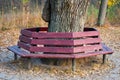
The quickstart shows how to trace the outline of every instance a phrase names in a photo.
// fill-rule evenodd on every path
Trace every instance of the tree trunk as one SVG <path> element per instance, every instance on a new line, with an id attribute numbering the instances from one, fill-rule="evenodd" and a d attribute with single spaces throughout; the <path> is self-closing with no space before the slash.
<path id="1" fill-rule="evenodd" d="M 88 5 L 89 0 L 47 0 L 45 6 L 43 10 L 43 14 L 42 16 L 45 21 L 49 22 L 48 31 L 51 32 L 74 32 L 83 31 L 84 25 L 85 24 L 86 12 Z"/>
<path id="2" fill-rule="evenodd" d="M 98 20 L 97 25 L 100 26 L 104 25 L 104 23 L 106 15 L 107 6 L 108 0 L 101 0 L 101 3 L 99 11 Z"/>
<path id="3" fill-rule="evenodd" d="M 86 12 L 88 6 L 89 0 L 47 0 L 43 9 L 42 19 L 43 18 L 47 23 L 48 21 L 49 26 L 48 24 L 48 32 L 76 32 L 83 31 L 84 25 L 85 24 Z M 55 59 L 56 60 L 52 60 L 54 62 L 58 61 Z M 51 64 L 51 61 L 51 60 L 52 59 L 47 60 L 50 61 Z M 52 63 L 52 64 L 56 64 L 57 63 Z"/>

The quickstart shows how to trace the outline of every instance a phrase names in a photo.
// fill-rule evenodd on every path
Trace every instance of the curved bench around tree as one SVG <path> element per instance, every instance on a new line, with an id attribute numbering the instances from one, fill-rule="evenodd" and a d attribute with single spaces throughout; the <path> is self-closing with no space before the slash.
<path id="1" fill-rule="evenodd" d="M 84 32 L 47 32 L 47 27 L 42 27 L 40 28 L 33 28 L 25 29 L 21 30 L 21 34 L 19 38 L 18 44 L 17 45 L 8 47 L 9 50 L 13 52 L 14 52 L 15 56 L 14 57 L 15 61 L 17 59 L 17 55 L 18 55 L 24 58 L 58 58 L 68 58 L 72 59 L 72 69 L 74 72 L 75 68 L 75 59 L 88 57 L 92 56 L 101 55 L 99 54 L 103 55 L 103 64 L 105 61 L 106 54 L 112 54 L 113 52 L 112 50 L 105 45 L 101 43 L 101 39 L 100 38 L 99 33 L 96 29 L 92 28 L 86 28 L 85 27 Z"/>

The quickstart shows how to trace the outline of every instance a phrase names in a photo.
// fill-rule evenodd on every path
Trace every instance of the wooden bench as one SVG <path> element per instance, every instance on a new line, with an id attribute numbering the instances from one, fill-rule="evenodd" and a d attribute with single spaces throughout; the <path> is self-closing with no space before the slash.
<path id="1" fill-rule="evenodd" d="M 79 58 L 83 58 L 92 56 L 101 55 L 99 54 L 103 55 L 103 64 L 105 61 L 106 54 L 112 54 L 113 52 L 112 50 L 105 45 L 101 43 L 101 40 L 99 36 L 99 32 L 96 29 L 92 28 L 86 28 L 85 27 L 84 32 L 51 32 L 47 32 L 47 28 L 43 27 L 44 28 L 33 28 L 21 30 L 21 34 L 19 38 L 18 44 L 17 45 L 8 47 L 8 49 L 13 52 L 15 53 L 14 58 L 16 61 L 18 55 L 24 58 L 58 58 L 68 58 L 72 59 L 72 69 L 74 72 L 75 68 L 75 59 Z"/>

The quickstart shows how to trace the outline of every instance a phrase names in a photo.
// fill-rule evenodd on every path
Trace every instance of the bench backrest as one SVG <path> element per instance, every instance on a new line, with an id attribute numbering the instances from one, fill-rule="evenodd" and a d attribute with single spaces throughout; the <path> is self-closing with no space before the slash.
<path id="1" fill-rule="evenodd" d="M 57 32 L 59 33 L 53 32 L 47 32 L 47 28 L 30 28 L 32 29 L 27 29 L 21 30 L 21 35 L 19 39 L 18 46 L 31 52 L 41 52 L 58 53 L 81 53 L 97 51 L 101 49 L 102 49 L 101 42 L 101 40 L 99 36 L 99 32 L 92 28 L 85 28 L 85 31 L 83 32 Z"/>

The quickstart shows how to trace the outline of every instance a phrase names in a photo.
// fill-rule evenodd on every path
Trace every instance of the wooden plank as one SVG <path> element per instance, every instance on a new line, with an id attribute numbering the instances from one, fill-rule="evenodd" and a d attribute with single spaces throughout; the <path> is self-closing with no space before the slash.
<path id="1" fill-rule="evenodd" d="M 94 56 L 106 54 L 111 54 L 113 52 L 109 51 L 98 51 L 96 52 L 91 52 L 83 54 L 74 54 L 74 58 L 82 58 Z"/>
<path id="2" fill-rule="evenodd" d="M 74 45 L 73 41 L 74 42 L 73 40 L 67 40 L 53 39 L 31 39 L 28 37 L 24 36 L 20 36 L 19 40 L 20 38 L 20 41 L 31 44 L 45 45 L 64 45 L 73 46 Z"/>
<path id="3" fill-rule="evenodd" d="M 75 46 L 84 44 L 88 44 L 99 43 L 101 42 L 101 39 L 99 38 L 89 38 L 87 39 L 72 40 L 67 40 L 53 39 L 31 39 L 31 41 L 26 39 L 29 43 L 30 41 L 30 44 L 38 44 L 43 45 L 41 44 L 46 45 L 57 45 L 70 46 Z M 24 39 L 26 38 L 22 38 Z M 26 40 L 24 40 L 24 41 L 25 41 Z"/>
<path id="4" fill-rule="evenodd" d="M 22 42 L 18 42 L 18 46 L 26 50 L 30 51 L 30 45 L 28 44 L 27 46 L 27 44 Z"/>
<path id="5" fill-rule="evenodd" d="M 98 30 L 94 28 L 90 28 L 86 27 L 85 26 L 84 31 L 96 31 Z"/>
<path id="6" fill-rule="evenodd" d="M 38 29 L 41 31 L 47 31 L 48 29 L 48 27 L 36 27 L 32 28 L 28 28 L 23 30 L 35 31 L 37 30 L 35 29 L 39 30 Z M 94 28 L 84 28 L 85 33 L 87 31 L 98 31 Z"/>
<path id="7" fill-rule="evenodd" d="M 21 34 L 26 36 L 31 37 L 33 36 L 34 32 L 27 30 L 21 30 Z"/>
<path id="8" fill-rule="evenodd" d="M 75 46 L 84 44 L 88 44 L 99 43 L 101 42 L 101 39 L 99 38 L 92 38 L 82 39 L 74 40 L 70 40 L 56 39 L 31 39 L 31 41 L 26 39 L 27 38 L 22 38 L 25 39 L 28 41 L 30 41 L 30 44 L 38 44 L 42 45 L 40 44 L 47 45 L 58 45 L 71 46 Z M 25 40 L 24 39 L 24 41 L 25 41 Z"/>
<path id="9" fill-rule="evenodd" d="M 48 29 L 48 27 L 36 27 L 32 28 L 28 28 L 23 30 L 35 31 L 37 30 L 35 29 L 39 29 L 41 31 L 47 31 Z M 86 28 L 88 27 L 84 28 L 84 32 L 89 31 L 98 31 L 94 28 Z"/>
<path id="10" fill-rule="evenodd" d="M 27 30 L 36 32 L 36 30 L 43 31 L 47 31 L 48 29 L 48 27 L 37 27 L 33 28 L 24 29 Z"/>
<path id="11" fill-rule="evenodd" d="M 48 27 L 40 27 L 40 31 L 48 31 Z"/>
<path id="12" fill-rule="evenodd" d="M 19 37 L 19 40 L 26 43 L 27 45 L 27 43 L 31 44 L 31 40 L 30 37 L 29 37 L 22 35 Z"/>
<path id="13" fill-rule="evenodd" d="M 62 40 L 56 39 L 58 40 L 48 39 L 32 39 L 31 42 L 31 44 L 46 45 L 57 45 L 70 46 L 74 46 L 74 41 L 72 40 Z"/>
<path id="14" fill-rule="evenodd" d="M 21 33 L 22 34 L 29 37 L 38 38 L 72 38 L 72 33 L 65 33 L 59 32 L 61 33 L 51 32 L 46 32 L 48 33 L 42 32 L 36 32 L 25 29 L 26 30 L 22 30 Z"/>
<path id="15" fill-rule="evenodd" d="M 70 54 L 71 55 L 63 54 L 27 54 L 24 56 L 28 57 L 37 58 L 63 58 L 61 59 L 66 58 L 74 58 L 74 55 Z"/>
<path id="16" fill-rule="evenodd" d="M 87 37 L 99 36 L 99 32 L 97 31 L 89 31 L 85 32 L 74 32 L 73 34 L 73 38 L 74 38 Z"/>
<path id="17" fill-rule="evenodd" d="M 87 46 L 86 44 L 86 46 L 76 47 L 74 49 L 74 53 L 82 52 L 93 51 L 97 50 L 102 49 L 102 48 L 101 44 L 97 44 L 95 45 L 91 45 Z"/>
<path id="18" fill-rule="evenodd" d="M 68 54 L 73 53 L 73 48 L 71 47 L 41 47 L 31 46 L 29 51 L 34 52 L 43 52 L 56 53 L 62 53 L 60 54 L 64 53 Z"/>
<path id="19" fill-rule="evenodd" d="M 86 38 L 84 39 L 74 40 L 74 45 L 76 45 L 87 44 L 100 43 L 101 41 L 101 39 L 99 38 Z"/>
<path id="20" fill-rule="evenodd" d="M 60 32 L 59 33 L 53 32 L 46 32 L 48 33 L 42 32 L 41 32 L 34 34 L 34 36 L 32 37 L 39 38 L 73 38 L 72 33 L 68 33 Z"/>
<path id="21" fill-rule="evenodd" d="M 36 32 L 36 30 L 39 30 L 40 32 L 40 28 L 38 27 L 34 28 L 28 28 L 23 30 L 27 30 L 32 32 Z"/>
<path id="22" fill-rule="evenodd" d="M 76 38 L 89 37 L 98 36 L 99 34 L 99 32 L 95 31 L 91 31 L 89 32 L 58 32 L 60 33 L 52 32 L 46 32 L 48 33 L 41 32 L 34 34 L 34 36 L 32 37 L 39 38 Z"/>
<path id="23" fill-rule="evenodd" d="M 28 53 L 24 51 L 19 48 L 17 47 L 19 46 L 11 46 L 7 48 L 9 49 L 7 50 L 9 50 L 20 56 L 25 56 L 25 54 L 29 54 Z"/>
<path id="24" fill-rule="evenodd" d="M 55 53 L 73 53 L 73 48 L 71 47 L 43 47 L 39 46 L 41 47 L 27 45 L 27 44 L 22 42 L 18 42 L 18 46 L 20 46 L 22 48 L 27 50 L 31 52 L 48 52 L 52 53 L 50 52 Z"/>
<path id="25" fill-rule="evenodd" d="M 104 44 L 102 42 L 103 51 L 111 51 L 113 54 L 113 50 L 108 47 Z"/>

